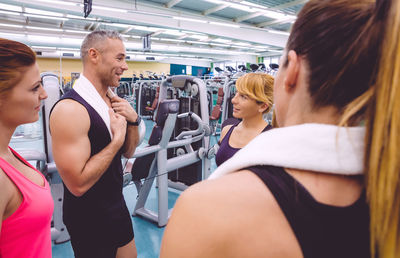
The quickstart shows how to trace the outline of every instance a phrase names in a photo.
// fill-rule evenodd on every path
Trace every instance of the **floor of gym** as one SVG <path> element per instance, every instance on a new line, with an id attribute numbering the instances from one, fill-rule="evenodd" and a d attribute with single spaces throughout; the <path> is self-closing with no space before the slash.
<path id="1" fill-rule="evenodd" d="M 135 234 L 135 240 L 138 252 L 138 258 L 154 258 L 159 257 L 159 252 L 161 244 L 164 228 L 160 228 L 154 223 L 139 217 L 132 217 L 133 226 Z M 69 241 L 61 244 L 53 244 L 52 246 L 53 258 L 74 258 L 72 247 Z M 29 149 L 36 149 L 44 152 L 43 140 L 21 141 L 16 140 L 11 142 L 10 146 L 17 150 L 22 148 Z M 132 214 L 136 202 L 137 194 L 136 188 L 132 182 L 127 186 L 125 187 L 123 191 L 127 206 L 129 210 L 130 214 Z M 157 211 L 157 190 L 154 183 L 145 207 L 153 211 Z M 169 208 L 173 207 L 181 191 L 179 191 L 169 188 L 168 203 Z M 153 128 L 153 121 L 145 119 L 146 129 L 146 133 L 145 138 L 142 144 L 139 148 L 146 145 L 151 133 L 151 129 Z M 211 136 L 210 146 L 213 146 L 217 141 L 217 137 Z M 215 171 L 216 166 L 214 158 L 211 162 L 211 171 Z"/>

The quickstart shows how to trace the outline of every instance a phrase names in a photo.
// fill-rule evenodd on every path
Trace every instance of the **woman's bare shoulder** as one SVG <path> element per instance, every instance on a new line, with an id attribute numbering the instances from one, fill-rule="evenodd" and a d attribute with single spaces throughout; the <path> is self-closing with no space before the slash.
<path id="1" fill-rule="evenodd" d="M 223 139 L 229 130 L 233 125 L 227 125 L 221 129 L 220 140 L 219 138 L 219 143 L 221 143 Z"/>
<path id="2" fill-rule="evenodd" d="M 200 252 L 202 257 L 234 257 L 239 256 L 266 257 L 267 252 L 278 253 L 288 248 L 279 248 L 280 244 L 285 243 L 282 247 L 288 244 L 287 239 L 293 238 L 296 245 L 296 242 L 289 225 L 273 196 L 265 185 L 254 173 L 247 171 L 239 171 L 214 180 L 207 180 L 194 185 L 185 191 L 179 198 L 176 204 L 171 218 L 165 232 L 161 254 L 169 254 L 162 257 L 182 257 L 186 254 Z M 185 241 L 185 247 L 177 245 L 175 241 Z M 251 243 L 243 243 L 243 239 L 251 239 Z M 187 243 L 188 236 L 192 236 L 191 240 Z M 278 237 L 275 232 L 283 232 Z"/>

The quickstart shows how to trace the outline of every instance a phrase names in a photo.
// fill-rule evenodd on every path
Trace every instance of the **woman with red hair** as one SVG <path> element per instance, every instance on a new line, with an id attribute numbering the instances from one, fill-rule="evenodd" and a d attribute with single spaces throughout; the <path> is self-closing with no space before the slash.
<path id="1" fill-rule="evenodd" d="M 1 220 L 0 229 L 0 257 L 4 258 L 13 257 L 19 257 L 23 258 L 32 257 L 51 258 L 51 243 L 50 224 L 54 206 L 49 185 L 44 176 L 13 150 L 8 146 L 12 135 L 18 125 L 36 122 L 39 117 L 39 111 L 41 107 L 41 101 L 48 96 L 43 88 L 35 54 L 29 47 L 19 42 L 0 38 L 0 164 L 0 216 Z"/>

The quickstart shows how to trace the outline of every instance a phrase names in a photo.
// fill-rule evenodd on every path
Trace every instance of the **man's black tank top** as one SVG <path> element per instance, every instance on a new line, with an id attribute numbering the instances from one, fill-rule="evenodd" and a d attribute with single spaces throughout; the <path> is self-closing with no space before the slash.
<path id="1" fill-rule="evenodd" d="M 123 172 L 121 160 L 121 149 L 115 156 L 107 169 L 101 177 L 86 193 L 79 197 L 74 196 L 64 184 L 63 218 L 65 224 L 77 230 L 82 236 L 88 233 L 94 238 L 101 236 L 102 240 L 121 242 L 117 239 L 124 235 L 117 232 L 126 231 L 131 231 L 127 234 L 133 236 L 131 220 L 122 192 L 123 184 Z M 112 141 L 108 130 L 103 120 L 93 107 L 88 104 L 83 98 L 72 89 L 59 100 L 70 99 L 77 101 L 86 108 L 90 118 L 90 127 L 88 134 L 91 150 L 90 157 L 94 156 L 102 150 Z M 101 229 L 101 234 L 96 235 L 96 231 L 94 227 Z"/>
<path id="2" fill-rule="evenodd" d="M 369 209 L 366 202 L 365 193 L 353 204 L 349 206 L 343 207 L 334 206 L 323 204 L 315 200 L 302 184 L 301 184 L 281 167 L 267 166 L 255 166 L 255 167 L 246 168 L 256 174 L 265 184 L 273 195 L 279 205 L 290 225 L 296 237 L 305 258 L 319 258 L 323 257 L 342 258 L 365 258 L 370 257 L 369 230 Z"/>

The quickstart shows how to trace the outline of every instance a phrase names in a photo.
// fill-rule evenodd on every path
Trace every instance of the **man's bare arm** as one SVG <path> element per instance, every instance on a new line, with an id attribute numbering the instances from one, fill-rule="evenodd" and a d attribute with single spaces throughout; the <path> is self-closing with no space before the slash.
<path id="1" fill-rule="evenodd" d="M 91 148 L 88 133 L 90 126 L 90 119 L 86 109 L 80 104 L 72 100 L 63 100 L 56 105 L 50 117 L 50 128 L 52 136 L 52 141 L 53 153 L 57 168 L 65 184 L 72 194 L 76 196 L 81 196 L 93 186 L 100 178 L 107 169 L 118 151 L 121 147 L 126 134 L 120 129 L 126 126 L 126 122 L 121 116 L 117 122 L 111 118 L 111 122 L 116 124 L 112 141 L 101 151 L 94 156 L 90 157 Z"/>

